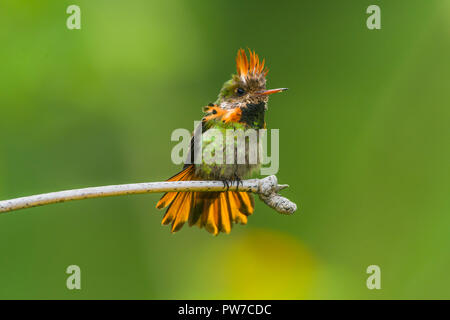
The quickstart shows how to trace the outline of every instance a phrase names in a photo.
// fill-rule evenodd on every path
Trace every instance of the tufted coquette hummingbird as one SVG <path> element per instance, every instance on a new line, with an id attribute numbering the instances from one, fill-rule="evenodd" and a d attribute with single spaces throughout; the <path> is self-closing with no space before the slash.
<path id="1" fill-rule="evenodd" d="M 265 66 L 265 60 L 260 61 L 258 55 L 253 51 L 249 50 L 249 59 L 243 49 L 239 49 L 236 58 L 237 73 L 223 85 L 216 101 L 203 108 L 204 115 L 200 124 L 195 131 L 205 137 L 211 129 L 225 130 L 230 129 L 246 131 L 250 129 L 257 130 L 266 128 L 265 117 L 269 95 L 287 90 L 283 88 L 266 90 L 266 78 L 268 70 Z M 196 225 L 215 235 L 220 232 L 229 233 L 234 223 L 246 224 L 248 216 L 254 212 L 254 201 L 253 196 L 250 192 L 224 191 L 222 192 L 169 192 L 163 195 L 155 207 L 159 209 L 168 207 L 162 220 L 163 225 L 171 224 L 171 231 L 176 233 L 187 221 L 190 226 Z M 221 164 L 202 161 L 198 163 L 194 161 L 194 138 L 193 136 L 188 157 L 181 172 L 166 181 L 221 180 L 226 184 L 240 181 L 250 176 L 260 168 L 261 162 L 260 157 L 255 164 L 245 163 Z M 214 143 L 214 139 L 202 140 L 201 148 L 203 149 L 210 143 Z M 226 153 L 226 143 L 222 143 L 221 147 Z"/>

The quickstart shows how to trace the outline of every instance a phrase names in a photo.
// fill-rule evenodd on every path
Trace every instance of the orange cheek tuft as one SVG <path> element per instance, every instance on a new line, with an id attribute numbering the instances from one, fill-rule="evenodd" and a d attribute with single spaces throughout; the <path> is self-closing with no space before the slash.
<path id="1" fill-rule="evenodd" d="M 242 112 L 241 108 L 237 107 L 239 108 L 235 108 L 228 111 L 222 119 L 224 121 L 227 123 L 230 122 L 239 122 L 241 117 Z"/>
<path id="2" fill-rule="evenodd" d="M 205 121 L 216 120 L 222 121 L 226 123 L 233 122 L 239 122 L 241 117 L 242 111 L 240 108 L 228 109 L 230 110 L 223 109 L 217 106 L 211 106 L 213 107 L 209 107 L 204 111 L 209 114 L 203 118 Z"/>
<path id="3" fill-rule="evenodd" d="M 205 121 L 210 121 L 210 120 L 222 118 L 226 113 L 226 110 L 223 109 L 217 106 L 212 106 L 204 111 L 210 114 L 206 116 L 204 118 Z"/>

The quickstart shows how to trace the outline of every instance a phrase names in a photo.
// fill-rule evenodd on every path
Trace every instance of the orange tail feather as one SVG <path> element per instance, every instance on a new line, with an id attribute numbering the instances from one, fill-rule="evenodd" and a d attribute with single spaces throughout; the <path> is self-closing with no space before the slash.
<path id="1" fill-rule="evenodd" d="M 200 228 L 204 227 L 207 231 L 216 235 L 220 232 L 229 233 L 234 223 L 246 224 L 248 216 L 252 214 L 254 210 L 254 200 L 252 194 L 245 192 L 228 191 L 226 192 L 169 192 L 163 195 L 156 206 L 159 209 L 168 207 L 161 223 L 165 225 L 172 223 L 171 231 L 176 232 L 180 230 L 184 224 L 188 221 L 190 226 L 195 225 L 199 226 Z M 195 169 L 193 164 L 168 180 L 169 181 L 182 181 L 199 180 L 195 175 Z"/>

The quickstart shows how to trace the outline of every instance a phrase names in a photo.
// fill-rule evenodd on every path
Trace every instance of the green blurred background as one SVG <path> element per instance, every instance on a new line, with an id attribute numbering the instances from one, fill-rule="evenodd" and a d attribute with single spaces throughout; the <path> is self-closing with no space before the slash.
<path id="1" fill-rule="evenodd" d="M 201 117 L 201 107 L 214 100 L 222 84 L 235 69 L 234 58 L 238 47 L 250 47 L 267 60 L 270 87 L 290 87 L 289 92 L 272 97 L 267 116 L 268 127 L 280 129 L 280 161 L 279 182 L 291 184 L 283 194 L 299 204 L 300 208 L 292 217 L 278 214 L 257 200 L 256 211 L 246 226 L 235 226 L 231 234 L 215 237 L 200 229 L 184 227 L 177 235 L 160 225 L 163 212 L 154 209 L 158 194 L 87 200 L 31 209 L 0 215 L 0 298 L 79 299 L 191 299 L 204 298 L 345 299 L 450 298 L 450 173 L 450 110 L 450 1 L 397 0 L 289 1 L 29 1 L 1 1 L 0 8 L 0 199 L 82 187 L 165 180 L 180 169 L 170 161 L 170 134 L 176 128 L 189 128 Z M 81 6 L 82 30 L 66 29 L 66 7 L 72 3 Z M 81 267 L 82 290 L 67 290 L 65 269 L 73 263 Z M 370 31 L 366 26 L 366 8 L 373 3 L 381 7 L 382 29 Z M 366 289 L 366 268 L 373 264 L 381 266 L 381 290 Z"/>

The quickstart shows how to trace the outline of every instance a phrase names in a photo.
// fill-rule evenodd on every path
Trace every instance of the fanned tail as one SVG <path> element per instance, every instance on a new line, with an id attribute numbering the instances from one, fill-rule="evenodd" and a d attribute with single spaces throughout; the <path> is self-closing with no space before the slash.
<path id="1" fill-rule="evenodd" d="M 227 192 L 169 192 L 163 195 L 155 207 L 159 209 L 168 207 L 162 221 L 163 226 L 171 223 L 171 232 L 178 232 L 188 220 L 189 226 L 196 225 L 201 228 L 204 227 L 207 231 L 216 235 L 220 232 L 229 233 L 234 223 L 246 224 L 248 216 L 252 214 L 254 210 L 254 200 L 252 194 L 247 192 L 225 191 Z M 166 181 L 184 181 L 199 180 L 195 175 L 195 169 L 193 164 Z"/>

